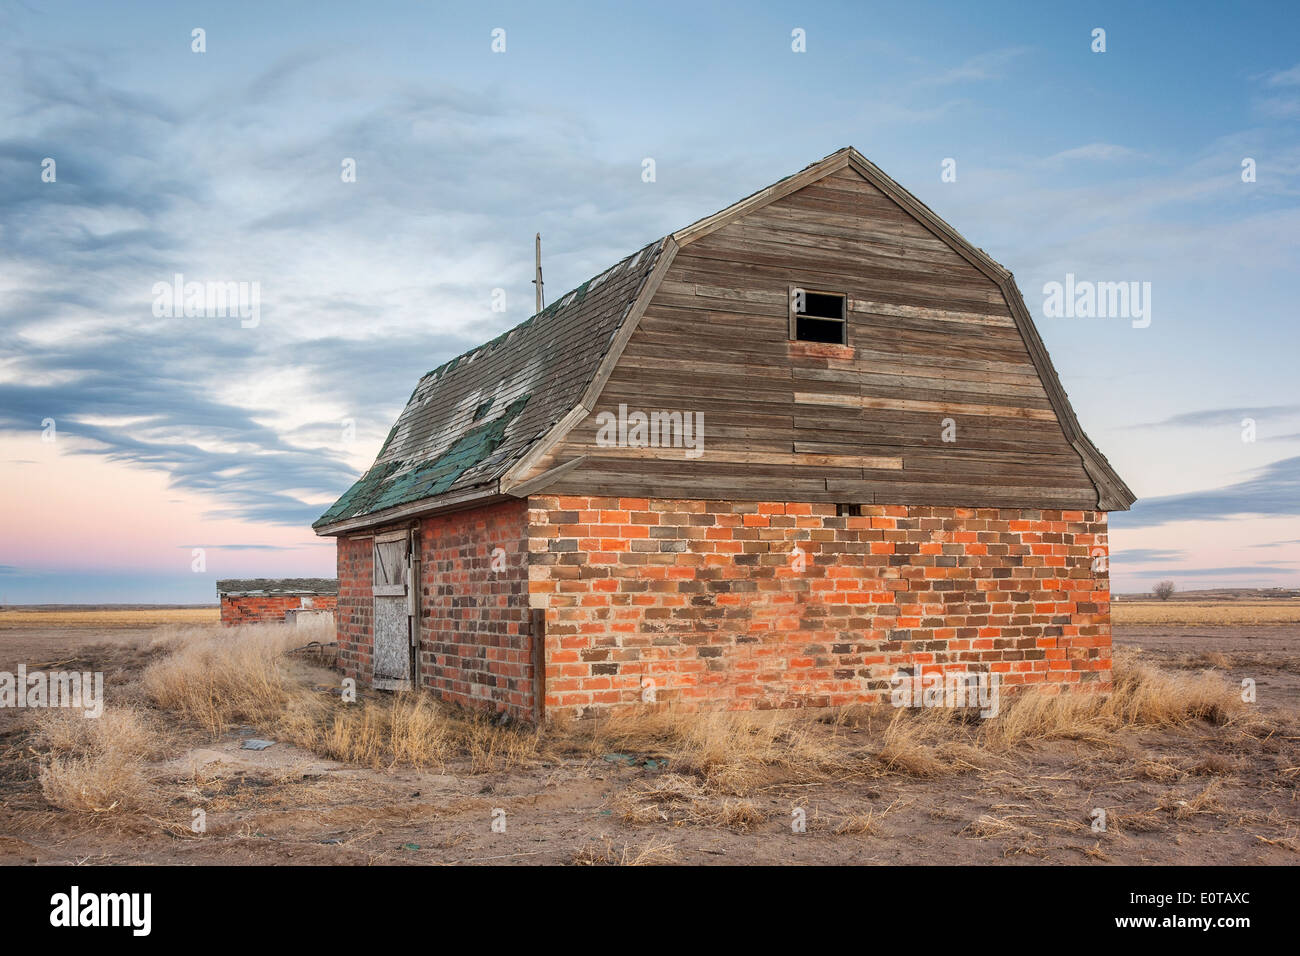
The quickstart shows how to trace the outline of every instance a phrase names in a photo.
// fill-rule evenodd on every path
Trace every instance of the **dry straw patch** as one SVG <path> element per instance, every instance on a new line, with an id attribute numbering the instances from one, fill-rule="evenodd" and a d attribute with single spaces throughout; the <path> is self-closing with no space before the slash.
<path id="1" fill-rule="evenodd" d="M 153 794 L 146 772 L 148 761 L 161 757 L 165 743 L 142 711 L 132 708 L 107 708 L 99 718 L 86 719 L 79 711 L 48 711 L 38 717 L 33 743 L 43 751 L 39 756 L 39 780 L 44 797 L 52 805 L 69 811 L 103 814 L 142 810 L 152 802 Z"/>
<path id="2" fill-rule="evenodd" d="M 752 801 L 728 798 L 716 799 L 694 777 L 670 773 L 660 777 L 647 786 L 630 788 L 614 797 L 613 805 L 623 822 L 632 826 L 644 826 L 664 823 L 723 828 L 744 832 L 750 831 L 766 821 L 766 816 Z"/>
<path id="3" fill-rule="evenodd" d="M 988 721 L 982 729 L 982 743 L 996 749 L 1007 749 L 1032 740 L 1059 739 L 1081 740 L 1108 745 L 1118 729 L 1140 726 L 1181 727 L 1200 719 L 1221 725 L 1246 713 L 1239 689 L 1215 673 L 1171 673 L 1140 661 L 1137 653 L 1120 651 L 1114 659 L 1112 690 L 1107 694 L 1083 692 L 1060 693 L 1035 687 L 1018 694 L 999 716 Z"/>
<path id="4" fill-rule="evenodd" d="M 253 625 L 235 629 L 183 631 L 167 635 L 162 639 L 171 647 L 168 656 L 148 666 L 142 678 L 144 692 L 158 707 L 172 712 L 217 736 L 236 723 L 260 725 L 274 722 L 303 690 L 301 682 L 291 679 L 284 657 L 285 652 L 306 642 L 305 629 L 291 629 L 276 625 Z"/>
<path id="5" fill-rule="evenodd" d="M 594 844 L 575 852 L 571 858 L 572 864 L 583 866 L 638 866 L 659 865 L 671 863 L 676 859 L 676 849 L 672 844 L 656 837 L 640 845 L 624 843 L 620 849 L 616 848 L 613 840 L 605 836 L 600 844 Z"/>
<path id="6" fill-rule="evenodd" d="M 834 834 L 841 835 L 875 836 L 880 834 L 881 830 L 880 824 L 881 818 L 890 812 L 892 806 L 877 814 L 874 809 L 870 809 L 864 814 L 855 814 L 844 817 L 834 828 Z"/>
<path id="7" fill-rule="evenodd" d="M 773 783 L 805 782 L 848 777 L 861 772 L 861 765 L 831 734 L 819 733 L 816 724 L 787 710 L 761 713 L 719 711 L 688 712 L 665 708 L 652 711 L 620 710 L 579 725 L 567 720 L 555 724 L 556 744 L 593 756 L 611 752 L 630 751 L 654 757 L 665 756 L 674 772 L 694 776 L 707 791 L 739 796 Z"/>
<path id="8" fill-rule="evenodd" d="M 406 693 L 359 698 L 356 703 L 342 704 L 340 677 L 287 654 L 311 641 L 328 642 L 333 638 L 330 624 L 321 628 L 288 628 L 278 625 L 252 625 L 228 629 L 180 631 L 165 636 L 170 655 L 147 668 L 141 681 L 149 701 L 216 736 L 245 723 L 274 739 L 297 745 L 323 756 L 366 767 L 381 768 L 402 764 L 422 768 L 443 768 L 452 760 L 468 757 L 471 773 L 522 767 L 539 756 L 538 735 L 534 730 L 495 726 L 483 717 L 446 708 L 425 693 Z"/>
<path id="9" fill-rule="evenodd" d="M 814 716 L 801 712 L 683 712 L 669 708 L 620 710 L 583 721 L 560 717 L 541 730 L 497 725 L 485 716 L 445 707 L 424 693 L 369 696 L 347 706 L 338 701 L 338 675 L 311 667 L 285 652 L 308 639 L 302 631 L 275 626 L 183 631 L 168 636 L 170 655 L 147 668 L 142 683 L 150 701 L 215 735 L 248 723 L 264 734 L 351 764 L 379 768 L 401 765 L 444 769 L 453 764 L 478 772 L 532 766 L 536 761 L 578 755 L 594 760 L 613 752 L 667 760 L 671 781 L 633 795 L 623 810 L 630 823 L 667 817 L 743 829 L 757 824 L 761 814 L 743 800 L 718 803 L 713 796 L 744 798 L 774 787 L 895 774 L 934 777 L 1003 765 L 1010 751 L 1034 740 L 1069 739 L 1109 744 L 1117 730 L 1134 726 L 1180 726 L 1199 719 L 1224 724 L 1244 709 L 1235 688 L 1216 674 L 1170 673 L 1140 662 L 1134 654 L 1120 654 L 1115 661 L 1113 690 L 1107 694 L 1028 690 L 1004 700 L 1000 716 L 981 722 L 947 708 L 916 710 L 864 705 Z"/>
<path id="10" fill-rule="evenodd" d="M 275 728 L 280 737 L 330 758 L 379 769 L 400 764 L 423 768 L 445 769 L 452 761 L 467 760 L 469 773 L 481 773 L 527 767 L 542 756 L 538 732 L 530 728 L 496 726 L 483 716 L 466 713 L 443 706 L 426 694 L 405 691 L 387 699 L 363 700 L 347 706 L 322 697 L 296 702 L 293 714 Z"/>
<path id="11" fill-rule="evenodd" d="M 881 745 L 875 757 L 883 771 L 919 777 L 933 777 L 987 768 L 994 760 L 974 744 L 975 738 L 965 721 L 963 713 L 941 708 L 916 711 L 905 709 L 895 710 L 881 733 Z"/>
<path id="12" fill-rule="evenodd" d="M 1188 820 L 1198 815 L 1219 813 L 1224 810 L 1219 798 L 1222 786 L 1221 782 L 1215 779 L 1190 799 L 1183 799 L 1172 793 L 1163 794 L 1156 807 L 1170 814 L 1177 820 Z"/>

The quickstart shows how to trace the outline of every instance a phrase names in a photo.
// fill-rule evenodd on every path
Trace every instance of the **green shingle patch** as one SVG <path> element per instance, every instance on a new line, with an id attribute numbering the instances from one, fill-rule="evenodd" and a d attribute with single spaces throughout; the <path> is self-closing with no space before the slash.
<path id="1" fill-rule="evenodd" d="M 314 527 L 357 515 L 362 515 L 435 496 L 446 491 L 469 469 L 487 460 L 502 442 L 508 427 L 521 413 L 531 397 L 526 394 L 512 401 L 500 415 L 465 432 L 442 455 L 407 468 L 408 460 L 396 459 L 375 465 L 328 511 L 314 523 Z"/>

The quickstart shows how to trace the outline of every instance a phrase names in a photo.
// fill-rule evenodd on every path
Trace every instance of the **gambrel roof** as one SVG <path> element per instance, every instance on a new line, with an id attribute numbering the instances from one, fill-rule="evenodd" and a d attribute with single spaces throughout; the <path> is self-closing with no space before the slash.
<path id="1" fill-rule="evenodd" d="M 578 422 L 587 416 L 678 249 L 767 204 L 849 166 L 862 175 L 1000 288 L 1067 440 L 1095 486 L 1099 510 L 1125 510 L 1135 498 L 1082 430 L 1010 272 L 965 240 L 932 211 L 853 149 L 848 147 L 720 211 L 649 245 L 567 294 L 536 315 L 492 341 L 446 363 L 422 377 L 371 469 L 313 525 L 320 534 L 337 534 L 431 511 L 526 494 L 540 489 L 580 462 L 572 460 L 539 475 L 533 473 L 544 455 Z"/>

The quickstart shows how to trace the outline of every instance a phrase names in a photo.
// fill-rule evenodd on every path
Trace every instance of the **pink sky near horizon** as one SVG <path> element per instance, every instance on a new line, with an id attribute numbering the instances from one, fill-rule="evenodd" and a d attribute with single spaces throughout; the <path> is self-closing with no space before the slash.
<path id="1" fill-rule="evenodd" d="M 105 568 L 165 575 L 192 573 L 193 548 L 205 548 L 206 575 L 218 578 L 264 576 L 335 576 L 333 540 L 318 538 L 310 529 L 251 522 L 235 517 L 204 517 L 225 507 L 206 495 L 171 487 L 168 474 L 162 470 L 108 460 L 100 455 L 72 453 L 77 439 L 60 437 L 55 443 L 41 442 L 39 428 L 29 438 L 0 437 L 0 456 L 7 462 L 0 474 L 0 497 L 5 501 L 0 564 L 34 570 L 79 570 Z M 238 545 L 266 546 L 288 550 L 239 550 Z"/>

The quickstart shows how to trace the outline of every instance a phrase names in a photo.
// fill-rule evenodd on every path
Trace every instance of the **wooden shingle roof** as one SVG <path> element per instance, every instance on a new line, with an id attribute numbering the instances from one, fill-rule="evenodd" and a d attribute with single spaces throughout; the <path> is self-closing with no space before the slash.
<path id="1" fill-rule="evenodd" d="M 300 578 L 272 579 L 260 578 L 258 579 L 225 579 L 216 581 L 216 590 L 219 595 L 336 595 L 338 591 L 338 578 Z"/>
<path id="2" fill-rule="evenodd" d="M 437 496 L 452 497 L 491 485 L 578 404 L 658 259 L 665 241 L 657 240 L 554 301 L 549 307 L 493 340 L 439 366 L 421 378 L 372 467 L 312 526 L 319 529 L 376 515 L 383 519 L 396 508 Z"/>

